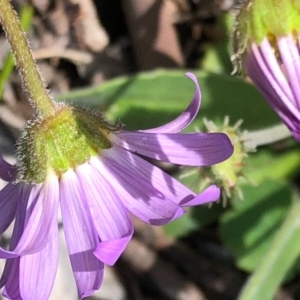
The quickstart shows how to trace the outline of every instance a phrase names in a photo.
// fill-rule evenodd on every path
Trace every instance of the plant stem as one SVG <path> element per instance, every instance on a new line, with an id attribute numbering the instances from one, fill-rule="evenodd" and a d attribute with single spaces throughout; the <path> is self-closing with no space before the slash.
<path id="1" fill-rule="evenodd" d="M 18 18 L 11 5 L 9 0 L 0 0 L 0 21 L 2 25 L 12 49 L 21 78 L 22 78 L 23 84 L 29 96 L 30 104 L 36 109 L 38 113 L 44 116 L 49 116 L 55 112 L 55 103 L 49 95 L 42 79 L 35 61 L 34 61 L 30 47 L 26 37 L 22 29 Z"/>
<path id="2" fill-rule="evenodd" d="M 255 149 L 256 147 L 269 144 L 291 137 L 291 133 L 290 132 L 284 124 L 280 124 L 269 128 L 264 128 L 260 130 L 246 132 L 243 136 L 244 141 L 245 139 L 245 146 L 250 148 L 254 148 Z"/>
<path id="3" fill-rule="evenodd" d="M 0 76 L 0 102 L 3 95 L 4 88 L 7 81 L 13 70 L 14 64 L 14 62 L 13 57 L 11 53 L 9 53 L 6 58 L 3 65 Z M 20 20 L 22 28 L 26 31 L 29 29 L 32 20 L 33 14 L 33 7 L 27 3 L 25 1 L 21 9 L 20 16 Z"/>

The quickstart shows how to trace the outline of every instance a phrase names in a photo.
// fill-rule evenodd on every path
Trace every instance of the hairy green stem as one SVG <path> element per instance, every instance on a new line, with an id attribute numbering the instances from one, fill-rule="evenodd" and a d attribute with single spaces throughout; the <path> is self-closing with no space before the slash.
<path id="1" fill-rule="evenodd" d="M 6 58 L 3 65 L 0 75 L 0 102 L 3 95 L 4 88 L 7 81 L 12 71 L 14 66 L 14 62 L 13 57 L 11 53 L 9 53 Z M 33 14 L 33 7 L 27 3 L 25 2 L 24 2 L 21 9 L 20 16 L 21 25 L 25 32 L 29 29 L 32 20 Z"/>
<path id="2" fill-rule="evenodd" d="M 0 0 L 0 21 L 2 25 L 12 49 L 21 78 L 24 86 L 29 95 L 31 105 L 41 114 L 45 116 L 52 115 L 55 111 L 55 104 L 51 97 L 50 97 L 42 79 L 35 61 L 33 58 L 27 39 L 22 29 L 18 18 L 11 5 L 9 0 Z"/>

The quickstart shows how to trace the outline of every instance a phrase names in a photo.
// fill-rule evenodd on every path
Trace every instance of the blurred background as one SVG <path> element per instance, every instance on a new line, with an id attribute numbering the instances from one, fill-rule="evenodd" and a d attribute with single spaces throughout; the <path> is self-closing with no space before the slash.
<path id="1" fill-rule="evenodd" d="M 23 28 L 27 33 L 33 53 L 48 88 L 56 99 L 89 107 L 102 109 L 110 119 L 123 121 L 127 129 L 134 130 L 158 126 L 170 121 L 181 113 L 193 97 L 194 89 L 192 82 L 183 75 L 190 70 L 198 77 L 202 93 L 202 102 L 199 115 L 186 131 L 225 131 L 229 136 L 236 149 L 233 159 L 225 165 L 220 165 L 213 168 L 184 168 L 167 164 L 159 164 L 162 168 L 197 192 L 209 184 L 216 183 L 222 188 L 223 194 L 219 203 L 192 209 L 182 218 L 164 227 L 152 227 L 134 218 L 136 233 L 116 266 L 107 268 L 102 288 L 88 299 L 117 300 L 217 300 L 245 299 L 262 300 L 272 299 L 281 300 L 300 299 L 299 270 L 300 237 L 298 217 L 291 216 L 299 190 L 300 148 L 292 138 L 262 146 L 254 143 L 251 147 L 245 145 L 245 135 L 280 124 L 279 119 L 247 78 L 231 76 L 233 68 L 230 59 L 230 40 L 234 27 L 234 17 L 238 7 L 245 1 L 222 0 L 13 0 L 12 4 L 19 14 Z M 32 113 L 13 62 L 4 32 L 0 28 L 0 151 L 9 162 L 14 162 L 14 146 L 22 128 Z M 61 251 L 59 269 L 51 300 L 77 300 L 77 294 L 69 263 L 63 235 L 61 230 Z M 242 289 L 249 279 L 260 275 L 250 293 L 243 293 Z M 2 245 L 9 245 L 11 229 L 1 239 Z M 258 269 L 268 258 L 273 257 L 263 270 Z M 277 134 L 269 131 L 264 134 L 268 137 Z M 203 121 L 204 117 L 213 122 Z"/>

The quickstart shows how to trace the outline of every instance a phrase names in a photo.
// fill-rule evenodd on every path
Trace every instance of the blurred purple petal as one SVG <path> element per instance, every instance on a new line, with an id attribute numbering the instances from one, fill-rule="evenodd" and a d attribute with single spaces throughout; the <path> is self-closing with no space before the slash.
<path id="1" fill-rule="evenodd" d="M 192 166 L 207 166 L 222 162 L 230 157 L 233 152 L 233 147 L 227 135 L 220 133 L 214 133 L 204 134 L 200 133 L 184 134 L 165 134 L 147 133 L 139 132 L 121 131 L 112 136 L 112 140 L 115 144 L 135 153 L 149 157 L 154 159 L 181 165 Z"/>
<path id="2" fill-rule="evenodd" d="M 96 231 L 97 231 L 100 241 L 94 253 L 103 263 L 113 265 L 119 257 L 132 237 L 133 231 L 133 225 L 128 212 L 115 192 L 113 187 L 109 184 L 103 176 L 89 164 L 84 164 L 75 169 L 83 189 L 87 197 L 87 200 Z"/>
<path id="3" fill-rule="evenodd" d="M 61 207 L 65 234 L 68 250 L 73 271 L 77 286 L 78 292 L 80 298 L 86 297 L 92 294 L 95 290 L 99 289 L 103 279 L 103 271 L 104 267 L 102 263 L 95 257 L 93 253 L 98 243 L 98 237 L 96 232 L 88 205 L 87 197 L 82 189 L 81 185 L 74 171 L 68 170 L 61 178 L 60 190 L 61 200 Z"/>
<path id="4" fill-rule="evenodd" d="M 198 113 L 200 107 L 201 99 L 201 93 L 196 76 L 194 74 L 190 73 L 186 73 L 187 78 L 188 77 L 194 82 L 195 86 L 195 93 L 192 101 L 185 111 L 178 117 L 174 120 L 162 126 L 156 128 L 145 130 L 140 130 L 140 132 L 155 133 L 176 133 L 181 131 L 189 125 L 194 119 Z"/>
<path id="5" fill-rule="evenodd" d="M 0 179 L 1 179 L 8 182 L 9 181 L 13 179 L 15 175 L 16 171 L 15 166 L 12 165 L 7 162 L 3 159 L 2 155 L 0 155 Z"/>
<path id="6" fill-rule="evenodd" d="M 3 291 L 3 296 L 11 300 L 23 300 L 20 293 L 20 287 L 19 282 L 20 278 L 19 265 L 20 258 L 14 258 L 12 259 L 8 259 L 5 264 L 5 267 L 0 281 L 0 285 L 2 288 L 5 284 L 5 287 Z M 26 300 L 28 299 L 23 299 Z"/>
<path id="7" fill-rule="evenodd" d="M 162 183 L 154 186 L 149 179 L 152 172 L 158 170 L 158 168 L 151 165 L 151 169 L 144 169 L 138 170 L 139 165 L 135 166 L 136 160 L 136 156 L 128 152 L 121 149 L 119 151 L 113 148 L 107 151 L 104 150 L 100 159 L 92 158 L 90 162 L 95 169 L 100 170 L 103 175 L 115 189 L 123 203 L 129 211 L 145 222 L 154 225 L 161 225 L 170 222 L 174 217 L 178 217 L 184 213 L 184 210 L 174 203 L 176 196 L 168 197 L 170 194 L 167 184 Z M 168 175 L 167 175 L 170 179 L 172 178 Z M 135 161 L 132 163 L 133 158 Z M 147 179 L 147 174 L 149 175 Z"/>

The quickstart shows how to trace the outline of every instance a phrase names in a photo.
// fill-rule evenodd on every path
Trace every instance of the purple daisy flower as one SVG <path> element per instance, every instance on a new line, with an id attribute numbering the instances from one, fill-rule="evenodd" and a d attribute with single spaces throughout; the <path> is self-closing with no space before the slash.
<path id="1" fill-rule="evenodd" d="M 155 166 L 145 160 L 141 156 L 181 165 L 192 166 L 206 166 L 222 162 L 231 156 L 233 148 L 227 136 L 221 133 L 200 133 L 182 134 L 178 133 L 190 124 L 198 112 L 200 105 L 200 91 L 196 77 L 192 74 L 186 75 L 194 81 L 196 88 L 195 95 L 189 107 L 175 120 L 163 126 L 154 129 L 131 132 L 121 129 L 108 134 L 113 147 L 100 151 L 97 155 L 91 156 L 84 164 L 76 165 L 59 175 L 52 169 L 48 170 L 46 180 L 41 183 L 32 183 L 15 181 L 17 174 L 15 167 L 0 159 L 0 177 L 9 182 L 0 193 L 0 233 L 4 232 L 13 221 L 15 222 L 9 250 L 0 249 L 0 257 L 8 259 L 0 281 L 0 287 L 4 287 L 4 297 L 15 300 L 33 300 L 48 299 L 51 292 L 56 274 L 58 261 L 58 233 L 57 216 L 60 209 L 63 221 L 63 226 L 71 264 L 77 286 L 79 298 L 87 297 L 100 287 L 103 277 L 104 264 L 113 265 L 119 257 L 132 237 L 134 228 L 130 217 L 131 213 L 147 223 L 154 225 L 163 225 L 181 216 L 185 212 L 184 207 L 199 205 L 218 200 L 221 191 L 214 184 L 198 195 Z"/>

